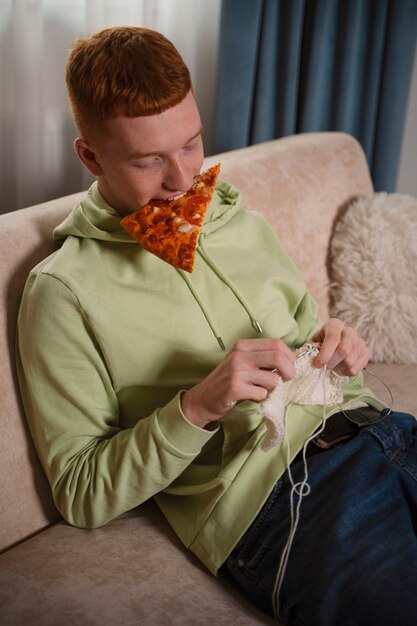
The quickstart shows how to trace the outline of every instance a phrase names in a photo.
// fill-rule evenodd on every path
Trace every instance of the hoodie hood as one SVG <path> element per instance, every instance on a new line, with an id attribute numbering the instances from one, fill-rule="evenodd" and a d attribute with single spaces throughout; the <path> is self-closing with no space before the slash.
<path id="1" fill-rule="evenodd" d="M 54 238 L 59 241 L 71 236 L 79 238 L 99 240 L 115 243 L 138 244 L 120 225 L 121 217 L 119 213 L 105 201 L 99 191 L 97 181 L 89 189 L 84 199 L 76 205 L 70 214 L 54 231 Z M 214 261 L 210 257 L 204 244 L 207 237 L 219 229 L 233 218 L 242 208 L 241 193 L 228 183 L 222 180 L 218 180 L 215 191 L 207 209 L 205 220 L 200 233 L 197 250 L 204 261 L 216 275 L 231 291 L 247 313 L 251 324 L 258 334 L 262 334 L 262 328 L 253 311 L 243 295 Z M 181 276 L 205 317 L 210 328 L 222 350 L 227 349 L 216 327 L 213 317 L 193 284 L 193 280 L 183 270 L 177 270 Z"/>
<path id="2" fill-rule="evenodd" d="M 95 181 L 89 189 L 84 199 L 77 204 L 69 215 L 54 231 L 54 238 L 59 241 L 69 236 L 100 240 L 118 243 L 122 242 L 138 245 L 120 225 L 121 215 L 105 201 L 98 189 L 98 185 Z M 219 180 L 211 201 L 208 207 L 202 233 L 207 235 L 213 232 L 229 221 L 241 208 L 241 195 L 234 187 L 223 180 Z"/>

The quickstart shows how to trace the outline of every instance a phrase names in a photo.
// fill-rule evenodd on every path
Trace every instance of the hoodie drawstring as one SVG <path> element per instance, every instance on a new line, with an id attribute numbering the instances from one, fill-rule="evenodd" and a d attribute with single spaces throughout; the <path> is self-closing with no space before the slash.
<path id="1" fill-rule="evenodd" d="M 203 259 L 216 275 L 231 291 L 248 314 L 251 324 L 258 334 L 262 334 L 263 330 L 253 311 L 243 296 L 222 270 L 218 266 L 210 257 L 204 247 L 203 242 L 204 233 L 201 233 L 199 240 L 199 245 L 197 249 Z M 202 301 L 195 289 L 190 279 L 186 273 L 181 270 L 178 271 L 186 283 L 191 293 L 197 302 L 222 350 L 225 352 L 226 348 L 222 338 L 209 314 L 207 308 Z"/>
<path id="2" fill-rule="evenodd" d="M 250 306 L 236 287 L 221 269 L 209 256 L 204 246 L 203 240 L 205 235 L 201 233 L 199 240 L 199 246 L 197 250 L 205 261 L 214 272 L 226 285 L 232 292 L 248 314 L 252 325 L 258 334 L 262 334 L 263 330 L 260 324 Z"/>
<path id="3" fill-rule="evenodd" d="M 220 335 L 211 319 L 206 307 L 204 305 L 187 275 L 183 270 L 179 270 L 180 274 L 186 283 L 191 293 L 195 299 L 199 306 L 206 319 L 208 324 L 212 331 L 222 350 L 225 351 L 226 349 L 225 345 Z"/>

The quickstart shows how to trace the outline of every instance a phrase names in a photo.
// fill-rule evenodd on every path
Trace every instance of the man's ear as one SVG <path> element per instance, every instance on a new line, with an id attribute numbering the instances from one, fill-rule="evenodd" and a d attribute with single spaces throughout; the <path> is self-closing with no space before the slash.
<path id="1" fill-rule="evenodd" d="M 86 140 L 81 138 L 77 138 L 74 143 L 74 147 L 77 154 L 79 158 L 85 166 L 94 176 L 99 176 L 104 174 L 103 170 L 96 158 L 94 151 L 90 148 Z"/>

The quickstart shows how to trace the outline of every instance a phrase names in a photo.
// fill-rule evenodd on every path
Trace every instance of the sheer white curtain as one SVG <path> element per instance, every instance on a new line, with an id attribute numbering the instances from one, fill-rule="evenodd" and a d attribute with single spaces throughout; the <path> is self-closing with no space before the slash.
<path id="1" fill-rule="evenodd" d="M 73 142 L 76 135 L 66 97 L 64 71 L 67 54 L 73 40 L 80 35 L 88 35 L 101 28 L 116 25 L 141 25 L 160 31 L 176 45 L 190 69 L 205 130 L 206 153 L 210 153 L 211 145 L 212 114 L 221 0 L 0 0 L 0 213 L 13 210 L 87 188 L 92 179 L 78 161 L 73 150 Z"/>

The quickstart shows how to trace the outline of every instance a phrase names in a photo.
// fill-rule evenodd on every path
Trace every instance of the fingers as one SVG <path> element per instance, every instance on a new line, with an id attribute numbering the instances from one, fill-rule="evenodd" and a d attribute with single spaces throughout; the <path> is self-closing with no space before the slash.
<path id="1" fill-rule="evenodd" d="M 344 325 L 342 321 L 332 317 L 313 338 L 313 340 L 320 340 L 322 343 L 319 354 L 315 360 L 314 365 L 319 368 L 325 365 L 330 369 L 337 369 L 338 373 L 345 375 L 352 376 L 357 374 L 365 367 L 369 360 L 370 356 L 369 350 L 365 342 L 357 333 L 353 328 Z"/>
<path id="2" fill-rule="evenodd" d="M 294 362 L 296 358 L 296 354 L 288 348 L 283 341 L 276 339 L 256 339 L 252 340 L 241 340 L 237 341 L 228 356 L 232 368 L 246 368 L 252 370 L 252 374 L 257 377 L 260 371 L 265 370 L 269 372 L 274 371 L 285 380 L 289 380 L 295 376 Z M 262 384 L 262 380 L 268 381 L 271 376 L 266 376 L 254 384 Z M 273 377 L 274 382 L 273 387 L 277 382 L 277 376 Z"/>
<path id="3" fill-rule="evenodd" d="M 221 379 L 227 395 L 236 401 L 243 400 L 250 400 L 258 402 L 264 400 L 269 390 L 274 388 L 278 383 L 280 377 L 285 380 L 289 380 L 295 376 L 294 363 L 296 356 L 281 340 L 253 340 L 253 346 L 250 341 L 238 341 L 222 363 L 218 373 L 217 382 Z"/>
<path id="4" fill-rule="evenodd" d="M 187 419 L 198 426 L 205 426 L 208 422 L 220 419 L 225 414 L 240 400 L 250 400 L 256 402 L 261 402 L 266 398 L 268 391 L 276 386 L 281 376 L 285 381 L 295 376 L 294 363 L 296 356 L 281 340 L 269 339 L 239 340 L 220 364 L 200 383 L 183 394 L 181 401 L 182 410 Z"/>
<path id="5" fill-rule="evenodd" d="M 249 339 L 237 341 L 231 350 L 217 367 L 201 382 L 183 394 L 181 401 L 183 411 L 187 419 L 198 426 L 203 427 L 209 422 L 220 419 L 224 415 L 240 400 L 249 400 L 260 403 L 266 398 L 268 391 L 276 386 L 280 377 L 284 380 L 291 380 L 296 374 L 294 365 L 297 355 L 280 339 Z M 315 367 L 326 366 L 330 369 L 336 369 L 340 374 L 351 376 L 358 374 L 368 363 L 370 355 L 368 347 L 353 328 L 344 325 L 341 320 L 332 317 L 310 340 L 320 345 L 320 351 L 314 362 Z"/>

